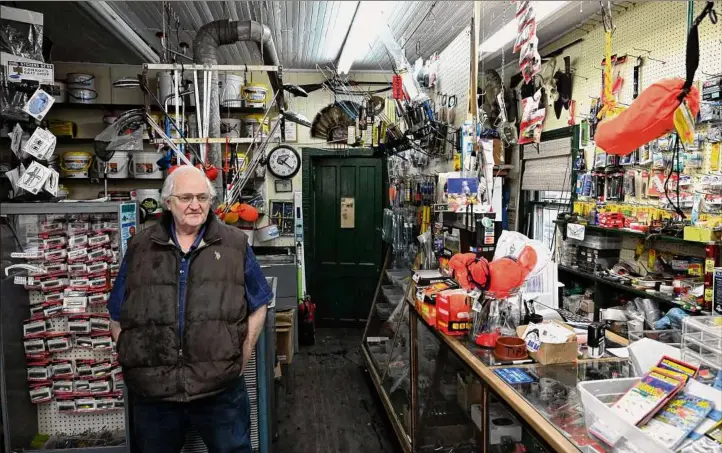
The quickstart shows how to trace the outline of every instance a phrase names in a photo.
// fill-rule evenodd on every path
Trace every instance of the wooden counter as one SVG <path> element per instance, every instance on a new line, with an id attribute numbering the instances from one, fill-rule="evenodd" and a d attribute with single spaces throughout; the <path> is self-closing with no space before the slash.
<path id="1" fill-rule="evenodd" d="M 412 316 L 410 322 L 415 318 L 419 320 L 430 330 L 485 383 L 519 415 L 554 451 L 566 453 L 579 453 L 580 449 L 576 446 L 546 419 L 530 404 L 502 379 L 494 373 L 494 369 L 500 367 L 488 366 L 477 357 L 461 342 L 457 338 L 443 334 L 433 327 L 416 311 L 415 304 L 407 299 Z M 607 331 L 606 338 L 618 344 L 627 345 L 629 341 L 611 332 Z M 585 359 L 579 361 L 597 361 L 620 360 L 617 358 L 604 358 L 600 359 Z"/>

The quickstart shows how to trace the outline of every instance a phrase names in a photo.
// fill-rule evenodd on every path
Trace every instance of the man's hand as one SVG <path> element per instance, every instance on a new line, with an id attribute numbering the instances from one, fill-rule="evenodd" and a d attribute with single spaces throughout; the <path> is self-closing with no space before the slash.
<path id="1" fill-rule="evenodd" d="M 113 341 L 117 343 L 118 338 L 121 332 L 121 327 L 119 322 L 111 320 L 110 323 L 110 328 L 111 334 Z"/>
<path id="2" fill-rule="evenodd" d="M 252 354 L 259 336 L 264 326 L 267 310 L 267 306 L 262 306 L 252 313 L 248 318 L 248 333 L 243 345 L 242 344 L 243 364 L 243 370 L 245 370 L 246 365 Z"/>

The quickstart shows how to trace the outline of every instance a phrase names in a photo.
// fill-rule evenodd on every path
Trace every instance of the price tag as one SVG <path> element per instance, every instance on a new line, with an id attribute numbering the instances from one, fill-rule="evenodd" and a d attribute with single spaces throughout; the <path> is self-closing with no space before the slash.
<path id="1" fill-rule="evenodd" d="M 584 240 L 585 234 L 585 226 L 578 224 L 573 224 L 569 223 L 571 224 L 567 224 L 567 237 L 573 239 L 580 240 L 580 241 Z"/>
<path id="2" fill-rule="evenodd" d="M 14 279 L 14 284 L 21 285 L 25 285 L 27 282 L 27 278 L 22 276 L 15 276 Z"/>

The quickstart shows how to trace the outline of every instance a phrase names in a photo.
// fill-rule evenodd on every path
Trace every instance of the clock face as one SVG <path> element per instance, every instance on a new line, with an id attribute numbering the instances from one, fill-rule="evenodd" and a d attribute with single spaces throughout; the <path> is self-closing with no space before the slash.
<path id="1" fill-rule="evenodd" d="M 270 151 L 268 158 L 268 168 L 271 173 L 278 178 L 285 179 L 293 177 L 300 170 L 300 156 L 294 149 L 288 146 L 282 145 Z"/>

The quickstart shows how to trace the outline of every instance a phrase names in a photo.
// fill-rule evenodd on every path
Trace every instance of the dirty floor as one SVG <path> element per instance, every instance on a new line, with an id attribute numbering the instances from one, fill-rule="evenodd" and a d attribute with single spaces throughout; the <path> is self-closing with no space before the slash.
<path id="1" fill-rule="evenodd" d="M 362 329 L 339 328 L 335 329 L 317 329 L 315 346 L 302 346 L 288 369 L 288 376 L 283 377 L 277 394 L 278 438 L 274 444 L 274 453 L 396 453 L 400 451 L 393 430 L 388 421 L 382 405 L 367 374 L 358 348 L 361 342 Z"/>

